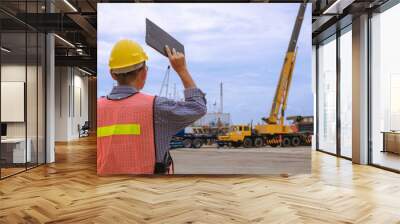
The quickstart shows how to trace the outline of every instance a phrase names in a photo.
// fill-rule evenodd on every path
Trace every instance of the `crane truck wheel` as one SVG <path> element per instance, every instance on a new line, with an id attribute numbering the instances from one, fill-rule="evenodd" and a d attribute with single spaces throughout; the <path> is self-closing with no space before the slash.
<path id="1" fill-rule="evenodd" d="M 245 138 L 243 142 L 243 146 L 246 148 L 248 148 L 252 147 L 253 143 L 253 142 L 251 138 Z"/>
<path id="2" fill-rule="evenodd" d="M 193 148 L 200 148 L 203 144 L 202 140 L 200 139 L 194 139 L 192 144 Z"/>
<path id="3" fill-rule="evenodd" d="M 296 136 L 297 137 L 293 137 L 291 141 L 291 144 L 294 146 L 298 146 L 302 143 L 301 142 L 300 138 Z"/>
<path id="4" fill-rule="evenodd" d="M 263 139 L 259 137 L 255 139 L 254 142 L 254 146 L 257 147 L 262 147 L 263 145 Z"/>
<path id="5" fill-rule="evenodd" d="M 192 146 L 192 140 L 190 139 L 184 139 L 182 143 L 183 143 L 184 148 L 191 148 Z"/>
<path id="6" fill-rule="evenodd" d="M 235 148 L 237 148 L 241 146 L 241 142 L 232 142 L 232 146 Z"/>
<path id="7" fill-rule="evenodd" d="M 291 142 L 290 138 L 286 137 L 284 137 L 282 143 L 282 147 L 289 147 L 291 143 Z"/>
<path id="8" fill-rule="evenodd" d="M 211 139 L 212 140 L 208 140 L 207 144 L 209 145 L 213 145 L 215 142 L 215 140 Z"/>

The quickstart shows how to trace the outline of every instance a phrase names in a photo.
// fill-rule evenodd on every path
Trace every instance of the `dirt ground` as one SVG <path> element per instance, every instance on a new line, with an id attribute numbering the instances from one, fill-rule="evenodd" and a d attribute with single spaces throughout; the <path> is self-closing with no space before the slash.
<path id="1" fill-rule="evenodd" d="M 220 148 L 209 146 L 204 146 L 198 149 L 186 148 L 171 150 L 171 154 L 174 160 L 175 173 L 178 174 L 273 174 L 284 175 L 311 173 L 311 147 L 302 147 L 274 148 L 270 147 L 256 148 Z"/>

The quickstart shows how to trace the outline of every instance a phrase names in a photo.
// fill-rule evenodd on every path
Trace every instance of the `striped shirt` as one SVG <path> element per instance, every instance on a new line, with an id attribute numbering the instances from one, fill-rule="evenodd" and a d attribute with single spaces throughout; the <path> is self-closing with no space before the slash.
<path id="1" fill-rule="evenodd" d="M 207 111 L 205 95 L 199 88 L 190 88 L 184 90 L 185 101 L 177 101 L 163 97 L 155 96 L 154 109 L 154 119 L 156 155 L 156 162 L 163 163 L 166 154 L 170 148 L 169 143 L 174 135 L 179 131 L 188 126 L 206 114 Z M 133 95 L 139 91 L 132 86 L 115 86 L 107 97 L 109 100 L 118 100 L 126 98 Z"/>

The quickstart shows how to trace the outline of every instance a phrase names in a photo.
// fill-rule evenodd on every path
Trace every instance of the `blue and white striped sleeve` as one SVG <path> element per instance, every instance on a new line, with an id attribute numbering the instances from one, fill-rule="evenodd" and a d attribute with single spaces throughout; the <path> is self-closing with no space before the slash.
<path id="1" fill-rule="evenodd" d="M 155 102 L 154 115 L 155 137 L 157 152 L 157 162 L 161 162 L 164 158 L 165 153 L 169 150 L 169 142 L 171 139 L 177 132 L 195 122 L 207 113 L 207 110 L 205 94 L 198 88 L 192 88 L 188 89 L 185 89 L 184 93 L 185 101 L 177 101 L 162 97 L 156 97 Z"/>

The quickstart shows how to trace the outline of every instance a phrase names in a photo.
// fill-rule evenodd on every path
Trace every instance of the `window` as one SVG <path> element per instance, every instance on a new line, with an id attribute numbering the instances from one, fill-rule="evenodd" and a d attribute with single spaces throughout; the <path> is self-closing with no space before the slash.
<path id="1" fill-rule="evenodd" d="M 400 19 L 400 5 L 397 5 L 379 14 L 375 14 L 371 19 L 371 39 L 372 43 L 371 56 L 372 63 L 371 80 L 371 95 L 370 102 L 371 106 L 370 117 L 372 123 L 371 128 L 372 151 L 371 155 L 372 163 L 381 166 L 387 167 L 393 169 L 400 170 L 400 105 L 399 101 L 400 91 L 400 65 L 399 61 L 400 43 L 400 34 L 396 28 Z"/>
<path id="2" fill-rule="evenodd" d="M 319 116 L 318 127 L 319 131 L 318 136 L 319 148 L 320 150 L 332 153 L 336 153 L 336 40 L 336 36 L 333 36 L 325 42 L 319 45 L 318 52 L 318 102 L 318 111 Z"/>
<path id="3" fill-rule="evenodd" d="M 352 93 L 352 37 L 351 26 L 350 26 L 343 31 L 340 37 L 340 145 L 340 150 L 341 156 L 352 158 Z"/>

